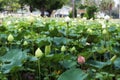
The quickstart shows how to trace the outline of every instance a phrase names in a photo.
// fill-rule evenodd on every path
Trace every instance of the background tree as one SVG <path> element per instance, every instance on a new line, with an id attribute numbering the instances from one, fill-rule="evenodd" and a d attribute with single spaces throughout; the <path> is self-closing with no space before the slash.
<path id="1" fill-rule="evenodd" d="M 47 11 L 49 12 L 49 16 L 50 16 L 53 10 L 56 9 L 60 8 L 61 7 L 66 3 L 69 1 L 67 0 L 21 0 L 21 2 L 30 6 L 31 13 L 33 9 L 36 8 L 40 10 L 41 12 L 41 16 L 44 16 L 44 12 Z"/>
<path id="2" fill-rule="evenodd" d="M 94 0 L 84 0 L 84 5 L 89 6 L 94 6 L 92 5 L 96 6 L 96 1 Z"/>
<path id="3" fill-rule="evenodd" d="M 95 12 L 97 12 L 97 7 L 93 5 L 94 6 L 87 6 L 86 11 L 85 17 L 87 17 L 87 19 L 91 19 L 91 18 L 95 19 Z"/>
<path id="4" fill-rule="evenodd" d="M 101 0 L 101 2 L 99 6 L 100 10 L 106 13 L 110 13 L 108 14 L 111 15 L 111 11 L 113 7 L 115 4 L 114 0 Z"/>
<path id="5" fill-rule="evenodd" d="M 84 17 L 88 17 L 86 18 L 89 19 L 93 18 L 94 20 L 95 16 L 95 12 L 99 11 L 98 10 L 98 7 L 96 6 L 98 6 L 96 1 L 94 0 L 81 0 L 81 4 L 79 6 L 80 9 L 86 9 L 86 14 L 85 12 Z"/>
<path id="6" fill-rule="evenodd" d="M 0 11 L 4 10 L 3 9 L 3 0 L 0 0 Z"/>
<path id="7" fill-rule="evenodd" d="M 14 12 L 15 11 L 19 8 L 20 8 L 19 0 L 0 0 L 1 7 L 2 9 Z"/>
<path id="8" fill-rule="evenodd" d="M 72 18 L 73 18 L 75 17 L 76 19 L 77 15 L 77 10 L 75 5 L 74 10 L 74 11 L 72 10 L 71 12 L 70 10 L 69 17 Z M 74 17 L 73 16 L 73 12 L 74 12 Z"/>

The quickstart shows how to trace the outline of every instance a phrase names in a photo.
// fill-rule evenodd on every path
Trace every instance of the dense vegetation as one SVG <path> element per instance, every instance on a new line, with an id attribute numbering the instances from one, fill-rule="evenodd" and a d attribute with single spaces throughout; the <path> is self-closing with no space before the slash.
<path id="1" fill-rule="evenodd" d="M 2 22 L 0 25 L 0 79 L 3 80 L 58 80 L 94 80 L 98 79 L 101 80 L 119 80 L 120 78 L 120 62 L 119 64 L 120 56 L 120 24 L 118 23 L 114 23 L 110 21 L 106 22 L 105 20 L 99 20 L 74 19 L 70 19 L 72 20 L 66 22 L 66 20 L 64 19 L 52 18 L 51 19 L 32 16 L 27 16 L 29 17 L 4 17 Z M 81 56 L 82 62 L 78 59 L 79 57 L 80 56 Z"/>

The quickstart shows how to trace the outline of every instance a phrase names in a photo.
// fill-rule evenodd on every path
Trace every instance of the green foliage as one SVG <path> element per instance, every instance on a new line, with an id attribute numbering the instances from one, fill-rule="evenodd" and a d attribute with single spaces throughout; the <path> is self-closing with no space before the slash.
<path id="1" fill-rule="evenodd" d="M 0 2 L 0 11 L 4 10 L 3 9 L 3 2 Z"/>
<path id="2" fill-rule="evenodd" d="M 88 6 L 81 4 L 80 4 L 79 7 L 79 9 L 84 9 Z"/>
<path id="3" fill-rule="evenodd" d="M 114 62 L 115 67 L 119 69 L 120 67 L 120 63 L 119 62 L 120 58 L 117 58 Z"/>
<path id="4" fill-rule="evenodd" d="M 78 69 L 71 69 L 69 70 L 68 70 L 61 75 L 58 79 L 59 80 L 82 80 L 86 79 L 88 75 L 83 72 L 82 70 Z"/>
<path id="5" fill-rule="evenodd" d="M 74 16 L 76 19 L 77 15 L 77 10 L 75 6 L 74 11 Z M 72 18 L 73 16 L 73 10 L 69 13 L 69 17 Z"/>
<path id="6" fill-rule="evenodd" d="M 87 19 L 89 19 L 93 18 L 94 20 L 95 16 L 95 12 L 97 12 L 97 7 L 95 6 L 89 6 L 86 8 L 86 12 L 85 17 L 87 17 Z"/>
<path id="7" fill-rule="evenodd" d="M 105 67 L 106 66 L 111 65 L 111 62 L 110 61 L 104 62 L 97 61 L 89 60 L 88 63 L 90 65 L 97 68 L 101 69 Z"/>
<path id="8" fill-rule="evenodd" d="M 113 21 L 110 21 L 106 22 L 106 21 L 102 19 L 98 20 L 88 20 L 80 19 L 82 20 L 76 19 L 70 19 L 70 21 L 66 23 L 65 19 L 59 18 L 45 18 L 34 16 L 29 16 L 25 17 L 7 17 L 3 18 L 2 24 L 0 26 L 0 69 L 1 67 L 0 74 L 0 79 L 3 80 L 7 78 L 13 80 L 23 78 L 22 80 L 29 80 L 27 77 L 27 79 L 22 75 L 29 75 L 27 76 L 28 78 L 31 74 L 35 74 L 33 75 L 32 76 L 33 80 L 39 80 L 39 76 L 44 80 L 68 80 L 77 80 L 81 79 L 82 80 L 87 79 L 92 80 L 101 79 L 106 80 L 119 79 L 119 74 L 120 66 L 119 62 L 120 58 L 120 24 L 118 23 L 113 23 Z M 40 48 L 43 53 L 43 55 L 40 59 L 35 57 L 35 52 L 37 48 Z M 80 65 L 77 61 L 77 57 L 80 55 L 85 58 L 85 63 L 81 64 Z M 14 40 L 10 42 L 7 39 L 9 35 L 11 33 L 14 38 Z M 50 45 L 50 49 L 48 49 L 49 54 L 46 54 L 46 46 L 47 46 Z M 61 46 L 65 46 L 65 51 L 61 51 Z M 70 51 L 72 47 L 76 47 L 74 51 Z M 28 44 L 24 44 L 25 41 Z M 103 31 L 105 30 L 106 32 Z"/>
<path id="9" fill-rule="evenodd" d="M 102 0 L 100 4 L 100 9 L 104 11 L 105 10 L 111 10 L 112 8 L 115 4 L 114 0 Z"/>
<path id="10" fill-rule="evenodd" d="M 53 0 L 55 1 L 51 0 L 21 0 L 21 3 L 25 4 L 29 4 L 28 5 L 32 7 L 30 8 L 36 8 L 40 10 L 41 10 L 41 12 L 45 11 L 45 10 L 49 12 L 51 15 L 52 10 L 54 10 L 60 8 L 66 3 L 69 1 L 67 0 Z M 43 14 L 44 16 L 44 13 Z M 41 15 L 42 15 L 42 14 L 41 13 Z"/>
<path id="11" fill-rule="evenodd" d="M 1 7 L 5 10 L 11 11 L 15 11 L 20 8 L 19 0 L 1 0 L 0 4 L 1 3 L 2 4 Z"/>
<path id="12" fill-rule="evenodd" d="M 5 73 L 4 74 L 12 72 L 14 72 L 18 71 L 18 69 L 22 67 L 23 63 L 27 60 L 28 57 L 26 52 L 24 52 L 19 49 L 13 49 L 11 50 L 10 50 L 4 55 L 0 57 L 1 64 L 2 64 L 1 68 L 1 72 Z"/>

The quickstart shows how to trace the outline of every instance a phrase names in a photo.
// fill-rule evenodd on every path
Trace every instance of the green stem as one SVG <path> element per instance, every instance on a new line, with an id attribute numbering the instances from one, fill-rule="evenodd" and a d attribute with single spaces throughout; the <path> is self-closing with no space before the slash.
<path id="1" fill-rule="evenodd" d="M 95 53 L 93 53 L 93 57 L 96 62 L 96 57 Z"/>
<path id="2" fill-rule="evenodd" d="M 34 53 L 34 42 L 32 42 L 32 53 Z"/>
<path id="3" fill-rule="evenodd" d="M 67 22 L 66 34 L 66 54 L 68 51 L 68 40 L 69 28 L 69 22 Z"/>
<path id="4" fill-rule="evenodd" d="M 10 49 L 12 49 L 12 42 L 9 42 L 8 44 Z"/>
<path id="5" fill-rule="evenodd" d="M 19 80 L 18 74 L 19 73 L 15 72 L 16 80 Z"/>
<path id="6" fill-rule="evenodd" d="M 20 73 L 18 73 L 19 77 L 19 80 L 22 80 L 21 77 Z"/>
<path id="7" fill-rule="evenodd" d="M 39 73 L 38 77 L 39 75 L 39 80 L 41 80 L 40 71 L 40 59 L 38 59 L 38 72 L 39 70 L 38 75 Z"/>

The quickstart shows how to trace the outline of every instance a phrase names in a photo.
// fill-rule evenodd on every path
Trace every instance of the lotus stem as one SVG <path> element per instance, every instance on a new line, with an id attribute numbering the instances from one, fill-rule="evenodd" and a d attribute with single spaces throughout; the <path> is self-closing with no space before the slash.
<path id="1" fill-rule="evenodd" d="M 40 71 L 40 59 L 38 59 L 38 69 L 39 73 L 38 71 L 39 80 L 41 80 Z"/>

